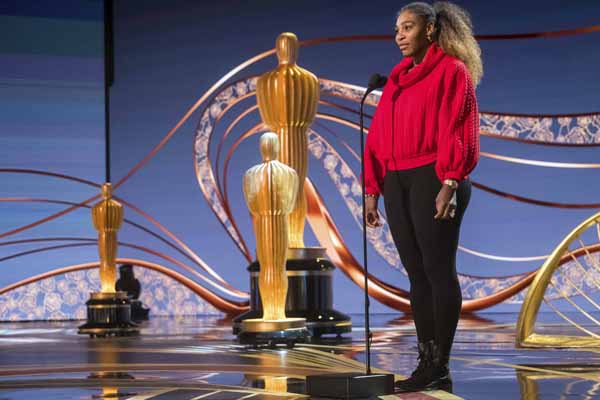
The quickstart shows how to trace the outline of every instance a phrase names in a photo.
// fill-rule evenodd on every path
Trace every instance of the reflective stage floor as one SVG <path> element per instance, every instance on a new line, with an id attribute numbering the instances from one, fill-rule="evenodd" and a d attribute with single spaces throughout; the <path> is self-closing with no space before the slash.
<path id="1" fill-rule="evenodd" d="M 82 321 L 54 322 L 0 323 L 0 399 L 151 399 L 155 400 L 226 399 L 291 399 L 304 398 L 304 376 L 318 373 L 364 370 L 363 316 L 353 315 L 354 331 L 343 339 L 328 338 L 316 343 L 297 346 L 293 349 L 251 349 L 236 344 L 229 321 L 206 317 L 156 318 L 143 324 L 141 335 L 136 337 L 91 339 L 77 334 L 76 329 Z M 451 369 L 454 383 L 453 394 L 442 391 L 396 395 L 390 398 L 413 399 L 600 399 L 600 351 L 584 350 L 535 350 L 515 349 L 514 341 L 515 314 L 481 314 L 475 319 L 461 319 L 451 360 Z M 372 362 L 374 367 L 401 375 L 409 374 L 416 362 L 416 340 L 412 320 L 394 315 L 374 315 L 372 319 L 374 335 Z M 540 315 L 538 322 L 556 328 L 555 322 Z"/>

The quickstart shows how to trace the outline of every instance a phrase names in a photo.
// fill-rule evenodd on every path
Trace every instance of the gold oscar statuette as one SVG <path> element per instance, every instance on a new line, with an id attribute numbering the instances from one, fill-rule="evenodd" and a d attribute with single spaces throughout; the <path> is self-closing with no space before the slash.
<path id="1" fill-rule="evenodd" d="M 307 173 L 308 154 L 307 131 L 315 118 L 320 92 L 318 79 L 314 74 L 298 66 L 297 62 L 299 46 L 297 37 L 292 33 L 281 33 L 276 40 L 276 52 L 279 64 L 275 69 L 262 75 L 257 82 L 257 100 L 261 117 L 265 124 L 278 135 L 280 142 L 280 150 L 279 161 L 293 168 L 298 176 L 298 192 L 295 204 L 289 216 L 289 248 L 304 248 L 304 229 L 306 213 L 306 200 L 304 192 L 304 184 Z"/>
<path id="2" fill-rule="evenodd" d="M 286 329 L 304 327 L 305 318 L 286 318 L 285 310 L 288 282 L 285 268 L 288 245 L 288 216 L 295 204 L 298 185 L 298 177 L 294 169 L 278 161 L 279 144 L 278 135 L 269 132 L 262 135 L 260 139 L 260 151 L 264 162 L 251 168 L 245 174 L 243 180 L 243 189 L 246 202 L 253 217 L 254 230 L 256 238 L 257 258 L 260 264 L 259 279 L 259 287 L 263 310 L 263 319 L 248 319 L 243 321 L 242 330 L 248 332 L 280 331 Z"/>
<path id="3" fill-rule="evenodd" d="M 78 334 L 88 334 L 92 337 L 121 336 L 133 335 L 139 333 L 139 328 L 131 319 L 131 306 L 127 292 L 115 290 L 116 281 L 117 235 L 123 220 L 123 206 L 112 198 L 112 186 L 109 182 L 102 185 L 102 186 L 102 200 L 93 206 L 91 211 L 93 224 L 98 233 L 99 271 L 101 287 L 100 292 L 90 293 L 90 299 L 86 302 L 87 310 L 87 322 L 78 329 Z"/>
<path id="4" fill-rule="evenodd" d="M 123 218 L 123 206 L 112 198 L 112 186 L 109 182 L 102 185 L 102 200 L 93 206 L 92 211 L 92 218 L 95 229 L 98 231 L 98 247 L 100 259 L 100 267 L 101 293 L 115 293 L 116 273 L 117 239 L 117 233 L 121 226 Z"/>

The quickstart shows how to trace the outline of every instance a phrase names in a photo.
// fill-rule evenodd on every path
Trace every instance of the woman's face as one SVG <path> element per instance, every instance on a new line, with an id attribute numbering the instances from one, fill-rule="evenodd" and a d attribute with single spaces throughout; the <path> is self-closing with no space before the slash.
<path id="1" fill-rule="evenodd" d="M 429 44 L 427 37 L 428 32 L 431 34 L 433 27 L 431 23 L 427 24 L 425 22 L 425 18 L 416 15 L 410 11 L 403 11 L 397 18 L 395 30 L 396 33 L 395 40 L 401 51 L 404 57 L 414 57 L 418 55 L 424 55 Z"/>

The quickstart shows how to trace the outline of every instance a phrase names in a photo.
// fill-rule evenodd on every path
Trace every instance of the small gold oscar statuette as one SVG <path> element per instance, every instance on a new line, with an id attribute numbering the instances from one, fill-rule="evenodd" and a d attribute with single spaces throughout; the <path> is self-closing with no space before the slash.
<path id="1" fill-rule="evenodd" d="M 308 154 L 307 131 L 315 117 L 319 99 L 320 91 L 318 79 L 314 74 L 296 65 L 299 50 L 298 39 L 294 33 L 281 33 L 276 40 L 276 52 L 279 64 L 275 69 L 266 73 L 260 77 L 257 83 L 257 100 L 261 117 L 265 124 L 280 137 L 280 149 L 279 161 L 293 168 L 298 176 L 298 193 L 295 204 L 289 218 L 289 248 L 304 248 L 304 229 L 306 213 L 306 200 L 304 192 L 304 184 L 307 174 Z"/>
<path id="2" fill-rule="evenodd" d="M 99 272 L 101 284 L 101 292 L 90 293 L 90 300 L 86 303 L 88 318 L 87 323 L 79 327 L 79 333 L 94 336 L 100 336 L 115 335 L 120 336 L 133 334 L 138 332 L 138 328 L 131 320 L 131 313 L 130 302 L 127 293 L 115 290 L 116 276 L 117 233 L 121 226 L 123 219 L 123 208 L 121 204 L 112 198 L 112 186 L 109 182 L 102 185 L 102 200 L 92 207 L 92 218 L 93 224 L 98 233 L 98 249 L 100 260 Z"/>
<path id="3" fill-rule="evenodd" d="M 285 310 L 288 282 L 285 268 L 288 245 L 288 216 L 295 203 L 298 185 L 298 177 L 295 170 L 278 161 L 279 143 L 278 136 L 273 133 L 264 133 L 260 139 L 260 151 L 264 162 L 250 169 L 245 174 L 243 181 L 243 191 L 249 209 L 253 217 L 254 230 L 256 238 L 257 257 L 260 265 L 259 278 L 260 297 L 263 305 L 263 317 L 258 319 L 246 319 L 241 323 L 240 342 L 254 344 L 283 342 L 288 344 L 304 340 L 308 334 L 304 318 L 286 318 Z"/>
<path id="4" fill-rule="evenodd" d="M 112 198 L 112 186 L 109 182 L 102 185 L 102 200 L 93 206 L 92 211 L 92 218 L 95 229 L 98 231 L 98 247 L 100 259 L 100 269 L 101 292 L 106 293 L 115 293 L 116 273 L 117 237 L 117 233 L 121 226 L 123 218 L 123 206 Z"/>

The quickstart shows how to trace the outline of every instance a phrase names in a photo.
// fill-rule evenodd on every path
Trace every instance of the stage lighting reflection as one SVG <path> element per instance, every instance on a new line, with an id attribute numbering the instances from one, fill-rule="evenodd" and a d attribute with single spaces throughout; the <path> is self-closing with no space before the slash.
<path id="1" fill-rule="evenodd" d="M 539 400 L 550 397 L 564 399 L 578 397 L 576 398 L 588 400 L 600 398 L 600 365 L 584 364 L 579 365 L 575 364 L 566 364 L 564 365 L 532 365 L 522 366 L 533 370 L 517 370 L 517 378 L 519 385 L 521 396 L 521 400 Z"/>

